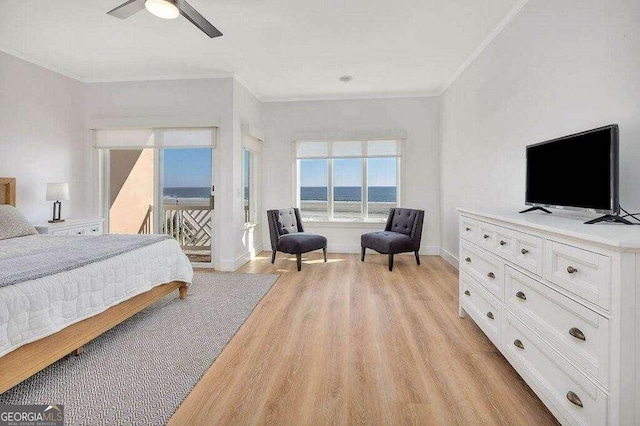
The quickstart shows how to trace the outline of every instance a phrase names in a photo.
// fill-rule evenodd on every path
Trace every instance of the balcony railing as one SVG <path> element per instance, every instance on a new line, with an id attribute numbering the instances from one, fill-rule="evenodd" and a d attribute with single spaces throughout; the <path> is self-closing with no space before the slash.
<path id="1" fill-rule="evenodd" d="M 212 233 L 211 222 L 212 210 L 210 206 L 194 205 L 163 205 L 162 226 L 161 232 L 171 236 L 177 241 L 182 249 L 192 261 L 208 262 L 210 259 L 211 251 Z M 140 227 L 139 234 L 148 234 L 153 233 L 153 206 L 150 206 Z"/>

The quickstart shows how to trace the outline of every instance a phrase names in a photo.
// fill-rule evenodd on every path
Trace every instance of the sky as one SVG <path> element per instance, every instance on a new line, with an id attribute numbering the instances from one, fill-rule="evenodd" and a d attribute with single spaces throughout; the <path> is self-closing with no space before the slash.
<path id="1" fill-rule="evenodd" d="M 207 187 L 211 185 L 211 178 L 212 158 L 210 149 L 165 149 L 164 154 L 164 187 Z M 370 158 L 368 162 L 368 186 L 396 186 L 396 158 Z M 334 159 L 334 186 L 361 186 L 362 174 L 360 159 Z M 327 160 L 301 160 L 301 186 L 305 187 L 322 186 L 327 186 Z"/>
<path id="2" fill-rule="evenodd" d="M 396 186 L 396 158 L 372 158 L 368 160 L 368 186 Z M 361 186 L 362 182 L 362 178 L 361 159 L 334 159 L 334 186 Z M 327 160 L 301 160 L 301 168 L 300 179 L 302 187 L 323 187 L 327 186 Z"/>
<path id="3" fill-rule="evenodd" d="M 211 186 L 212 169 L 212 160 L 211 149 L 192 149 L 164 149 L 164 187 L 207 187 Z"/>

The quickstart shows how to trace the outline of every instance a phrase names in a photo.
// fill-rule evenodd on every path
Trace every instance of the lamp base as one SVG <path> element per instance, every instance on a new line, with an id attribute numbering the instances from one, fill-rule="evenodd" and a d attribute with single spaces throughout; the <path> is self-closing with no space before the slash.
<path id="1" fill-rule="evenodd" d="M 66 221 L 63 219 L 58 219 L 56 220 L 49 220 L 48 223 L 61 223 Z"/>

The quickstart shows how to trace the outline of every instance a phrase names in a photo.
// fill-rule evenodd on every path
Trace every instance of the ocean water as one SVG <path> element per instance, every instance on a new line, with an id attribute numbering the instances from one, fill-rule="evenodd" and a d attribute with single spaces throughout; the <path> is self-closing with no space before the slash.
<path id="1" fill-rule="evenodd" d="M 368 187 L 368 198 L 369 202 L 396 202 L 397 194 L 397 187 Z M 334 187 L 334 200 L 339 201 L 356 202 L 361 201 L 361 187 Z M 306 201 L 327 201 L 327 187 L 301 187 L 301 200 Z"/>
<path id="2" fill-rule="evenodd" d="M 164 198 L 199 198 L 208 199 L 210 195 L 210 187 L 165 187 L 164 192 Z M 396 202 L 397 196 L 397 187 L 368 187 L 368 198 L 370 202 Z M 336 201 L 347 201 L 356 202 L 361 201 L 361 187 L 334 187 L 334 197 Z M 306 201 L 327 201 L 327 187 L 301 187 L 301 200 Z"/>
<path id="3" fill-rule="evenodd" d="M 208 199 L 210 195 L 210 187 L 165 187 L 163 192 L 164 198 L 201 198 Z"/>

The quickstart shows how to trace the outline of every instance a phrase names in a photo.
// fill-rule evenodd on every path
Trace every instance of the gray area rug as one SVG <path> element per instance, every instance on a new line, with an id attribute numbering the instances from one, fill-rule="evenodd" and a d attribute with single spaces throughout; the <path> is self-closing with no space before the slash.
<path id="1" fill-rule="evenodd" d="M 65 425 L 160 425 L 165 424 L 278 278 L 274 275 L 208 273 L 197 272 L 185 300 L 179 300 L 176 291 L 87 344 L 81 357 L 68 356 L 1 395 L 0 404 L 64 404 Z"/>

